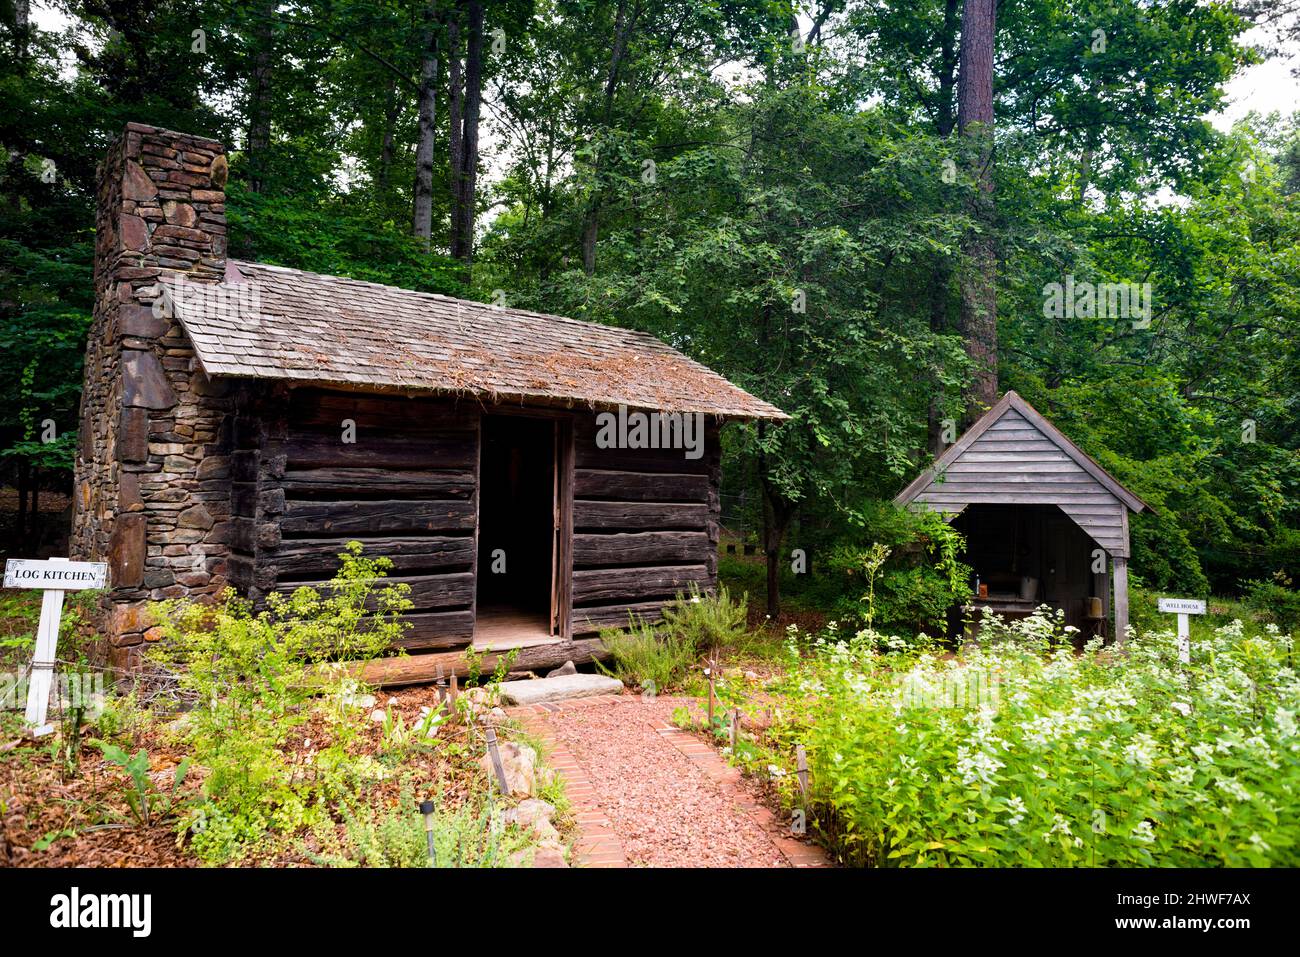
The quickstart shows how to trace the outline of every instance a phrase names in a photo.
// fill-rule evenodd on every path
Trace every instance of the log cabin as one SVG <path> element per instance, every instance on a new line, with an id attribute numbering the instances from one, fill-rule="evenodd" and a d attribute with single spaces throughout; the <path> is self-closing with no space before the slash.
<path id="1" fill-rule="evenodd" d="M 785 414 L 651 336 L 627 329 L 227 258 L 224 189 L 229 165 L 217 141 L 132 123 L 99 167 L 94 314 L 86 353 L 72 542 L 74 557 L 110 563 L 104 625 L 113 665 L 134 668 L 146 643 L 160 638 L 146 605 L 165 598 L 211 599 L 230 586 L 254 600 L 330 579 L 349 540 L 393 561 L 392 579 L 411 586 L 403 655 L 377 662 L 369 676 L 383 684 L 413 683 L 463 670 L 466 647 L 492 655 L 518 648 L 517 668 L 587 661 L 602 651 L 597 629 L 627 624 L 630 613 L 653 620 L 664 604 L 693 585 L 708 590 L 716 583 L 719 506 L 720 427 L 728 420 L 785 419 Z"/>
<path id="2" fill-rule="evenodd" d="M 1109 633 L 1123 641 L 1128 624 L 1129 515 L 1150 507 L 1122 485 L 1014 391 L 1008 392 L 895 498 L 895 505 L 940 511 L 967 540 L 966 560 L 976 576 L 976 594 L 963 612 L 981 614 L 984 607 L 1007 618 L 1025 617 L 1042 603 L 1063 611 L 1066 622 L 1087 636 L 1107 636 L 1112 599 L 1114 628 Z"/>

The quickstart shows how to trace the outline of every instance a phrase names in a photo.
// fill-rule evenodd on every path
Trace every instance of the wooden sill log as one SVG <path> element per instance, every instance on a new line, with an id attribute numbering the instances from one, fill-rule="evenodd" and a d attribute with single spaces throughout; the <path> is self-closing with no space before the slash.
<path id="1" fill-rule="evenodd" d="M 438 675 L 464 677 L 470 673 L 463 649 L 457 651 L 419 654 L 371 660 L 362 665 L 359 677 L 367 683 L 379 687 L 392 687 L 433 682 Z M 520 648 L 511 670 L 535 670 L 558 666 L 569 660 L 582 664 L 607 655 L 602 642 L 595 637 Z M 498 652 L 485 652 L 481 659 L 482 673 L 490 674 L 497 663 L 509 650 Z"/>

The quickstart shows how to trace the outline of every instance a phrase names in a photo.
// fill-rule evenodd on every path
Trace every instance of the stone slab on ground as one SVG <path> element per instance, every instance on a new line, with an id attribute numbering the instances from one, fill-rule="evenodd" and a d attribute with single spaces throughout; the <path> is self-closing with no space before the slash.
<path id="1" fill-rule="evenodd" d="M 537 704 L 567 699 L 621 693 L 622 683 L 619 679 L 608 676 L 588 674 L 572 674 L 553 677 L 502 682 L 499 686 L 501 697 L 506 704 L 519 705 Z"/>

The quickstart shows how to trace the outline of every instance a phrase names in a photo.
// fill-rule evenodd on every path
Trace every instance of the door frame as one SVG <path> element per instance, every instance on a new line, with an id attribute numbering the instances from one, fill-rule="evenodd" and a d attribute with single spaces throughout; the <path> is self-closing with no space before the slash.
<path id="1" fill-rule="evenodd" d="M 481 476 L 483 445 L 483 416 L 513 416 L 545 420 L 553 422 L 552 503 L 552 526 L 551 609 L 548 623 L 552 634 L 567 642 L 572 640 L 572 616 L 574 445 L 573 413 L 568 411 L 533 407 L 484 406 L 480 411 L 478 432 L 479 440 L 476 482 L 475 533 L 474 618 L 477 623 L 478 569 L 477 562 L 481 504 Z"/>

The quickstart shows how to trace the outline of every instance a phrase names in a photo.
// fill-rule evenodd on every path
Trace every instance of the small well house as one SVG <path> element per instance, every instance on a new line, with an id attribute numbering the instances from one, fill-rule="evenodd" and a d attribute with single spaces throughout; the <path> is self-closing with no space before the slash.
<path id="1" fill-rule="evenodd" d="M 977 576 L 973 611 L 986 607 L 1005 616 L 1024 616 L 1043 603 L 1063 610 L 1066 621 L 1086 634 L 1123 636 L 1128 623 L 1129 514 L 1148 508 L 1015 392 L 1009 392 L 894 499 L 898 505 L 944 512 L 967 539 L 966 560 Z M 1114 631 L 1108 633 L 1107 624 L 1113 599 Z"/>
<path id="2" fill-rule="evenodd" d="M 626 623 L 630 612 L 650 617 L 692 583 L 708 590 L 716 581 L 719 506 L 719 428 L 727 420 L 786 416 L 648 334 L 226 257 L 225 150 L 215 141 L 131 123 L 99 170 L 95 314 L 86 359 L 73 538 L 75 557 L 110 562 L 109 635 L 118 664 L 130 664 L 152 634 L 143 608 L 150 599 L 211 596 L 230 585 L 254 599 L 332 577 L 345 542 L 358 539 L 370 554 L 390 556 L 414 603 L 404 644 L 412 656 L 383 663 L 385 682 L 421 681 L 463 665 L 463 650 L 520 648 L 521 667 L 587 660 L 599 650 L 596 629 Z"/>

